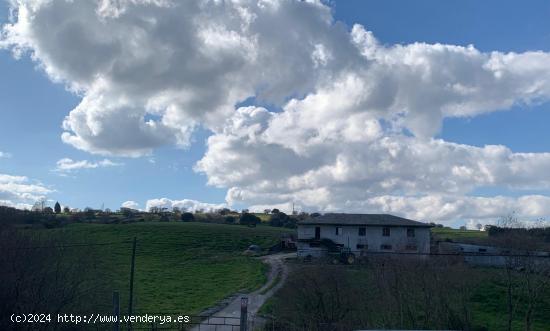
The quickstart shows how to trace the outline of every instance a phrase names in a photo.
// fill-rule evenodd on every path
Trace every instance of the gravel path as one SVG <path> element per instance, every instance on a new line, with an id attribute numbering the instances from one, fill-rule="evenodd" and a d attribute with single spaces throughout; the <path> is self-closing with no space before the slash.
<path id="1" fill-rule="evenodd" d="M 270 298 L 285 282 L 288 276 L 288 268 L 283 261 L 287 258 L 295 257 L 297 253 L 287 253 L 281 254 L 268 255 L 261 258 L 265 263 L 270 264 L 270 271 L 267 278 L 267 282 L 259 289 L 249 294 L 237 294 L 233 300 L 229 304 L 206 319 L 204 323 L 196 326 L 191 330 L 196 331 L 234 331 L 239 330 L 239 322 L 241 306 L 241 299 L 244 295 L 248 297 L 248 316 L 255 316 L 258 311 L 268 298 Z M 253 323 L 255 327 L 260 326 L 264 321 L 260 318 L 256 317 L 254 321 L 250 321 L 249 325 Z M 225 319 L 225 323 L 234 325 L 208 325 L 211 324 L 224 324 L 224 317 L 234 317 L 230 319 Z M 278 283 L 274 284 L 275 280 Z M 253 329 L 251 326 L 249 330 Z"/>

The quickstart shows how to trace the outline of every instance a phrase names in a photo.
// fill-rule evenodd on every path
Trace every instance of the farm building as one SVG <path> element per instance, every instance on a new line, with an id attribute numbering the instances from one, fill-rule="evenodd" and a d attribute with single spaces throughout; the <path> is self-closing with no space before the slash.
<path id="1" fill-rule="evenodd" d="M 357 214 L 329 213 L 321 216 L 308 219 L 298 223 L 298 257 L 322 257 L 334 246 L 349 251 L 357 256 L 361 256 L 368 252 L 393 252 L 416 253 L 430 253 L 430 229 L 431 225 L 424 223 L 386 214 Z"/>

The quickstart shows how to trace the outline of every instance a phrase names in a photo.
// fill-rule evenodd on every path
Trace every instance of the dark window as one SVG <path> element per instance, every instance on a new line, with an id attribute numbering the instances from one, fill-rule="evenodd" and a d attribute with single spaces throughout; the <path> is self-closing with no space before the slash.
<path id="1" fill-rule="evenodd" d="M 320 234 L 321 230 L 320 232 L 321 228 L 319 227 L 315 227 L 315 239 L 320 239 Z"/>
<path id="2" fill-rule="evenodd" d="M 366 236 L 366 227 L 359 227 L 358 234 L 360 236 Z"/>
<path id="3" fill-rule="evenodd" d="M 384 227 L 383 230 L 383 236 L 390 236 L 390 228 L 388 227 Z"/>
<path id="4" fill-rule="evenodd" d="M 335 234 L 337 235 L 341 235 L 343 234 L 342 227 L 336 227 L 335 230 Z"/>
<path id="5" fill-rule="evenodd" d="M 384 250 L 390 250 L 392 249 L 392 245 L 383 244 L 382 246 L 381 244 L 381 249 Z"/>
<path id="6" fill-rule="evenodd" d="M 417 250 L 417 246 L 413 244 L 408 244 L 410 245 L 406 245 L 406 250 L 412 251 L 416 251 Z"/>
<path id="7" fill-rule="evenodd" d="M 487 250 L 483 248 L 479 248 L 478 251 L 481 252 L 486 252 Z"/>
<path id="8" fill-rule="evenodd" d="M 358 244 L 356 245 L 357 249 L 367 249 L 368 247 L 368 245 L 362 244 Z"/>
<path id="9" fill-rule="evenodd" d="M 408 228 L 407 231 L 407 237 L 415 237 L 415 229 L 413 228 Z"/>

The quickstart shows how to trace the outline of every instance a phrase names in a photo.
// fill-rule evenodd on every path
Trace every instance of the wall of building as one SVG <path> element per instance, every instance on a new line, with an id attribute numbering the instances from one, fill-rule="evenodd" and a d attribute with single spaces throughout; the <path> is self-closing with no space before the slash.
<path id="1" fill-rule="evenodd" d="M 298 239 L 313 239 L 315 236 L 315 228 L 319 226 L 321 229 L 320 239 L 326 238 L 351 249 L 356 255 L 360 255 L 363 251 L 356 245 L 365 245 L 365 250 L 373 252 L 409 252 L 430 253 L 430 229 L 426 227 L 412 227 L 415 232 L 415 237 L 407 237 L 407 227 L 390 227 L 390 236 L 387 237 L 383 236 L 383 226 L 366 226 L 366 236 L 359 236 L 359 228 L 362 226 L 354 226 L 345 225 L 341 226 L 342 232 L 340 235 L 336 234 L 336 225 L 299 225 L 298 230 Z M 310 244 L 301 242 L 298 247 L 300 257 L 309 249 L 313 249 L 316 247 L 310 247 Z M 393 248 L 389 250 L 383 250 L 381 245 L 389 245 Z M 407 249 L 407 245 L 416 245 L 416 250 Z"/>

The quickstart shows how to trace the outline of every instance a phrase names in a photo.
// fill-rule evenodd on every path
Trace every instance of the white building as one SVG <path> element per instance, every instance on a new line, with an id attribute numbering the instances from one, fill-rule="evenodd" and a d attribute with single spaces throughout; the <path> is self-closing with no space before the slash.
<path id="1" fill-rule="evenodd" d="M 347 248 L 358 257 L 368 252 L 392 252 L 415 253 L 430 253 L 430 229 L 431 225 L 387 214 L 356 214 L 330 213 L 303 221 L 298 223 L 298 257 L 320 257 L 325 255 L 333 241 L 338 247 Z"/>

